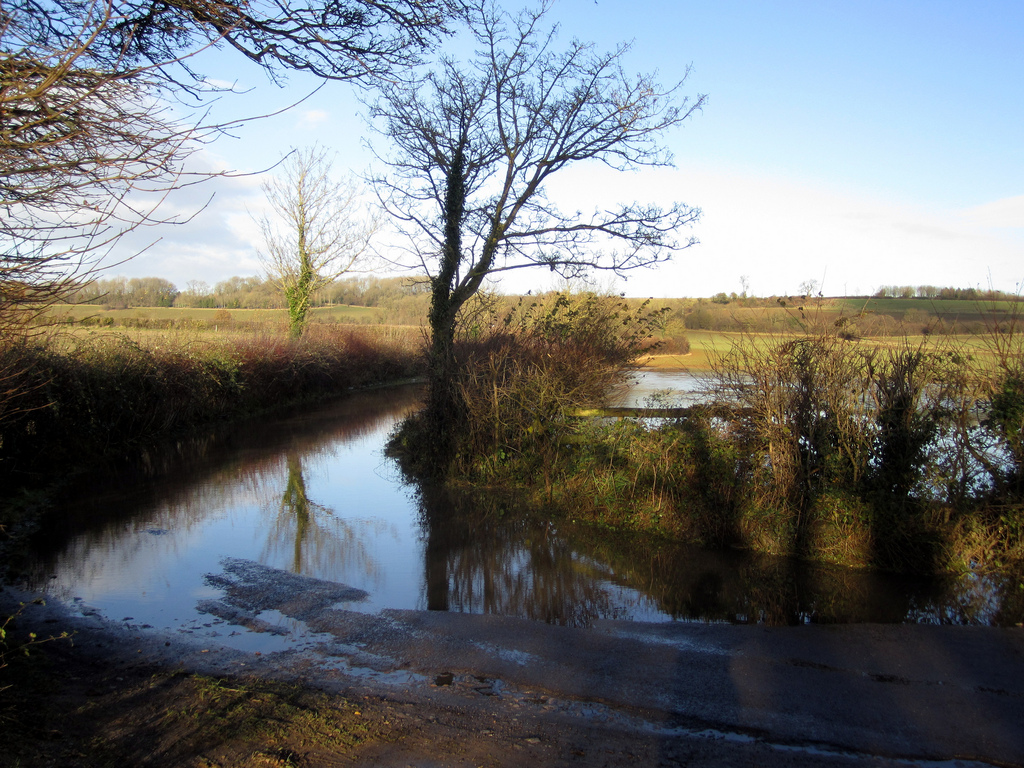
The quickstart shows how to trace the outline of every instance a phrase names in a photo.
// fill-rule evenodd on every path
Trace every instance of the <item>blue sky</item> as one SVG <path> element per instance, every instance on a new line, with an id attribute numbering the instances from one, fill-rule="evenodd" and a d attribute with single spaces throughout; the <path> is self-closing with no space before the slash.
<path id="1" fill-rule="evenodd" d="M 552 12 L 564 39 L 593 40 L 601 49 L 632 40 L 627 68 L 658 73 L 663 83 L 673 83 L 692 64 L 684 92 L 708 94 L 707 106 L 684 127 L 665 136 L 677 167 L 623 174 L 586 167 L 564 174 L 550 192 L 567 206 L 611 205 L 624 198 L 659 202 L 678 200 L 701 207 L 704 215 L 693 231 L 702 243 L 680 253 L 672 263 L 635 275 L 614 287 L 631 295 L 699 296 L 740 290 L 743 276 L 755 295 L 793 294 L 804 280 L 816 280 L 826 294 L 871 292 L 883 284 L 973 285 L 1014 291 L 1024 271 L 1024 2 L 818 2 L 558 0 Z M 120 256 L 160 238 L 149 250 L 111 273 L 167 277 L 181 288 L 192 278 L 212 283 L 231 275 L 258 273 L 258 235 L 248 216 L 263 205 L 257 176 L 212 183 L 204 194 L 216 193 L 213 203 L 187 225 L 137 233 L 122 244 Z M 287 148 L 320 142 L 336 150 L 336 168 L 362 173 L 372 160 L 362 143 L 367 133 L 352 86 L 331 84 L 287 113 L 239 128 L 236 139 L 219 140 L 196 159 L 213 167 L 255 171 L 271 165 Z M 246 95 L 221 100 L 217 115 L 256 114 L 287 105 L 316 86 L 294 75 L 284 89 L 271 85 L 256 68 L 218 51 L 200 60 L 207 76 L 251 89 Z M 549 287 L 548 275 L 522 271 L 506 290 Z M 196 204 L 197 192 L 170 201 L 184 212 Z"/>

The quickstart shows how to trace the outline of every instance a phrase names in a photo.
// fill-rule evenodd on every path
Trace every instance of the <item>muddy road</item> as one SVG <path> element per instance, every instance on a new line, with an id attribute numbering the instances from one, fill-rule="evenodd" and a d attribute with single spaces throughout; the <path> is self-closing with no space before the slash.
<path id="1" fill-rule="evenodd" d="M 603 620 L 584 630 L 497 616 L 398 610 L 367 613 L 337 607 L 357 604 L 360 596 L 344 585 L 298 576 L 243 560 L 229 560 L 206 580 L 220 595 L 202 600 L 204 633 L 155 631 L 126 617 L 103 616 L 85 604 L 27 605 L 18 624 L 42 633 L 63 629 L 75 631 L 74 655 L 107 666 L 121 679 L 133 670 L 173 669 L 236 678 L 290 681 L 334 695 L 361 697 L 368 715 L 404 729 L 395 737 L 345 753 L 348 763 L 387 765 L 826 765 L 969 764 L 1024 765 L 1024 628 L 874 625 L 775 627 L 685 623 L 647 624 Z M 295 646 L 271 653 L 237 650 L 217 641 L 242 633 L 271 634 Z M 0 597 L 7 604 L 30 597 L 7 587 Z"/>

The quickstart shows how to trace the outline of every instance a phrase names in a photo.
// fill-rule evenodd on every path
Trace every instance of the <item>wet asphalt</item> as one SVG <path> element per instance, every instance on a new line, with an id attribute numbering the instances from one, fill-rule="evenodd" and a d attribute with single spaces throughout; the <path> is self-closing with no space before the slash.
<path id="1" fill-rule="evenodd" d="M 211 577 L 224 592 L 221 600 L 206 600 L 202 609 L 215 621 L 244 633 L 268 631 L 267 611 L 280 618 L 273 633 L 302 635 L 294 647 L 263 653 L 239 650 L 215 637 L 160 631 L 107 617 L 85 606 L 51 604 L 26 608 L 26 621 L 74 629 L 83 652 L 122 654 L 138 661 L 219 674 L 254 674 L 297 680 L 329 690 L 359 690 L 431 702 L 485 700 L 490 708 L 540 702 L 560 715 L 690 738 L 714 738 L 776 746 L 777 750 L 829 756 L 849 764 L 879 765 L 889 760 L 961 765 L 1024 765 L 1024 628 L 900 625 L 856 625 L 777 627 L 689 623 L 643 624 L 603 620 L 588 628 L 568 628 L 501 616 L 391 610 L 373 614 L 358 612 L 358 596 L 339 586 L 239 561 Z M 0 602 L 30 597 L 8 588 L 0 592 Z"/>

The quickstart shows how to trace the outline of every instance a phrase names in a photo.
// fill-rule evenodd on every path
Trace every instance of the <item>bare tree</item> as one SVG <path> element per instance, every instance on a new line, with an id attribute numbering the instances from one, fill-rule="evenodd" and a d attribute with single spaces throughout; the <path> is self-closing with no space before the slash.
<path id="1" fill-rule="evenodd" d="M 154 210 L 169 191 L 198 179 L 182 172 L 187 157 L 220 129 L 203 125 L 196 115 L 174 114 L 167 102 L 167 87 L 150 68 L 105 71 L 88 65 L 90 45 L 112 21 L 109 7 L 97 2 L 83 7 L 77 30 L 69 31 L 56 47 L 40 41 L 32 18 L 19 14 L 17 8 L 0 16 L 0 283 L 0 333 L 7 336 L 22 328 L 50 303 L 60 299 L 76 278 L 127 231 L 157 221 Z"/>
<path id="2" fill-rule="evenodd" d="M 189 54 L 212 43 L 230 46 L 278 78 L 290 70 L 303 70 L 325 79 L 358 79 L 373 75 L 385 75 L 414 63 L 418 55 L 435 43 L 459 14 L 460 0 L 83 0 L 13 0 L 6 4 L 12 13 L 31 20 L 30 32 L 37 43 L 58 48 L 71 47 L 77 40 L 83 8 L 103 8 L 109 19 L 88 42 L 89 65 L 106 70 L 156 67 L 164 77 L 182 84 L 201 78 L 190 69 Z"/>
<path id="3" fill-rule="evenodd" d="M 490 275 L 539 265 L 568 278 L 599 269 L 618 273 L 659 263 L 697 240 L 677 237 L 678 230 L 698 219 L 699 209 L 677 203 L 668 208 L 631 202 L 584 214 L 562 211 L 544 192 L 551 175 L 583 161 L 596 160 L 618 169 L 671 165 L 671 158 L 658 141 L 665 131 L 684 122 L 705 103 L 702 95 L 691 101 L 681 95 L 682 82 L 665 89 L 651 76 L 630 76 L 621 67 L 628 45 L 601 54 L 588 44 L 572 41 L 563 51 L 556 48 L 556 30 L 543 26 L 549 3 L 511 18 L 489 0 L 473 0 L 469 16 L 478 51 L 468 63 L 442 57 L 435 68 L 405 82 L 382 82 L 380 99 L 370 109 L 379 131 L 390 140 L 391 151 L 379 153 L 390 170 L 375 179 L 381 201 L 408 238 L 411 261 L 426 270 L 431 282 L 431 391 L 428 409 L 446 423 L 457 404 L 451 383 L 455 373 L 453 343 L 459 311 Z"/>
<path id="4" fill-rule="evenodd" d="M 818 296 L 819 281 L 815 279 L 809 279 L 802 281 L 799 285 L 799 294 L 806 298 L 810 298 Z"/>
<path id="5" fill-rule="evenodd" d="M 315 291 L 342 276 L 367 256 L 372 238 L 378 228 L 378 219 L 363 204 L 363 192 L 353 179 L 337 181 L 331 177 L 332 163 L 322 146 L 294 151 L 284 162 L 282 173 L 262 185 L 273 214 L 260 217 L 258 221 L 266 245 L 261 257 L 270 276 L 283 290 L 288 305 L 290 330 L 293 337 L 301 337 Z"/>
<path id="6" fill-rule="evenodd" d="M 198 146 L 231 126 L 209 126 L 203 115 L 211 91 L 204 77 L 191 68 L 192 55 L 210 45 L 229 45 L 259 64 L 276 80 L 290 68 L 333 79 L 368 78 L 411 63 L 442 34 L 457 12 L 457 0 L 329 0 L 325 3 L 294 0 L 10 0 L 0 10 L 0 330 L 6 338 L 24 328 L 79 279 L 127 232 L 139 226 L 164 222 L 155 211 L 168 192 L 211 176 L 184 174 L 185 161 Z"/>

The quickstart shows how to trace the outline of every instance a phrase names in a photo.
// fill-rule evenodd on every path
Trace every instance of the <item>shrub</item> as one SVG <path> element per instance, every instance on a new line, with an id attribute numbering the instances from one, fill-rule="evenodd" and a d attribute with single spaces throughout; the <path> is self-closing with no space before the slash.
<path id="1" fill-rule="evenodd" d="M 730 408 L 731 429 L 744 457 L 743 473 L 750 478 L 758 506 L 791 508 L 796 516 L 797 530 L 821 490 L 837 482 L 858 482 L 867 469 L 869 434 L 865 434 L 866 383 L 861 377 L 867 362 L 859 346 L 831 334 L 791 339 L 749 337 L 714 361 L 714 389 L 721 402 Z"/>
<path id="2" fill-rule="evenodd" d="M 465 413 L 456 435 L 453 466 L 441 469 L 431 464 L 432 426 L 421 413 L 409 418 L 392 443 L 392 451 L 403 458 L 404 467 L 414 475 L 454 472 L 457 477 L 487 481 L 538 474 L 549 493 L 564 441 L 572 428 L 574 410 L 603 402 L 612 385 L 627 375 L 626 369 L 655 345 L 650 336 L 659 323 L 664 310 L 652 310 L 647 302 L 634 309 L 618 298 L 589 293 L 577 294 L 559 293 L 528 302 L 521 300 L 508 310 L 495 297 L 485 297 L 463 310 L 456 347 L 457 369 L 454 386 Z"/>
<path id="3" fill-rule="evenodd" d="M 799 338 L 747 338 L 717 360 L 713 386 L 727 412 L 727 438 L 735 443 L 748 506 L 744 513 L 745 535 L 764 550 L 828 559 L 840 540 L 849 541 L 849 561 L 900 570 L 935 570 L 953 566 L 956 521 L 1017 497 L 998 495 L 1000 486 L 1007 488 L 1007 456 L 1012 457 L 1011 432 L 1000 433 L 1002 409 L 994 408 L 990 419 L 981 421 L 983 368 L 947 339 L 929 346 L 901 342 L 886 348 L 866 347 L 826 332 Z M 1003 526 L 1008 535 L 1003 552 L 1021 551 L 1012 528 Z M 1014 391 L 1012 380 L 1003 378 L 998 392 Z"/>

